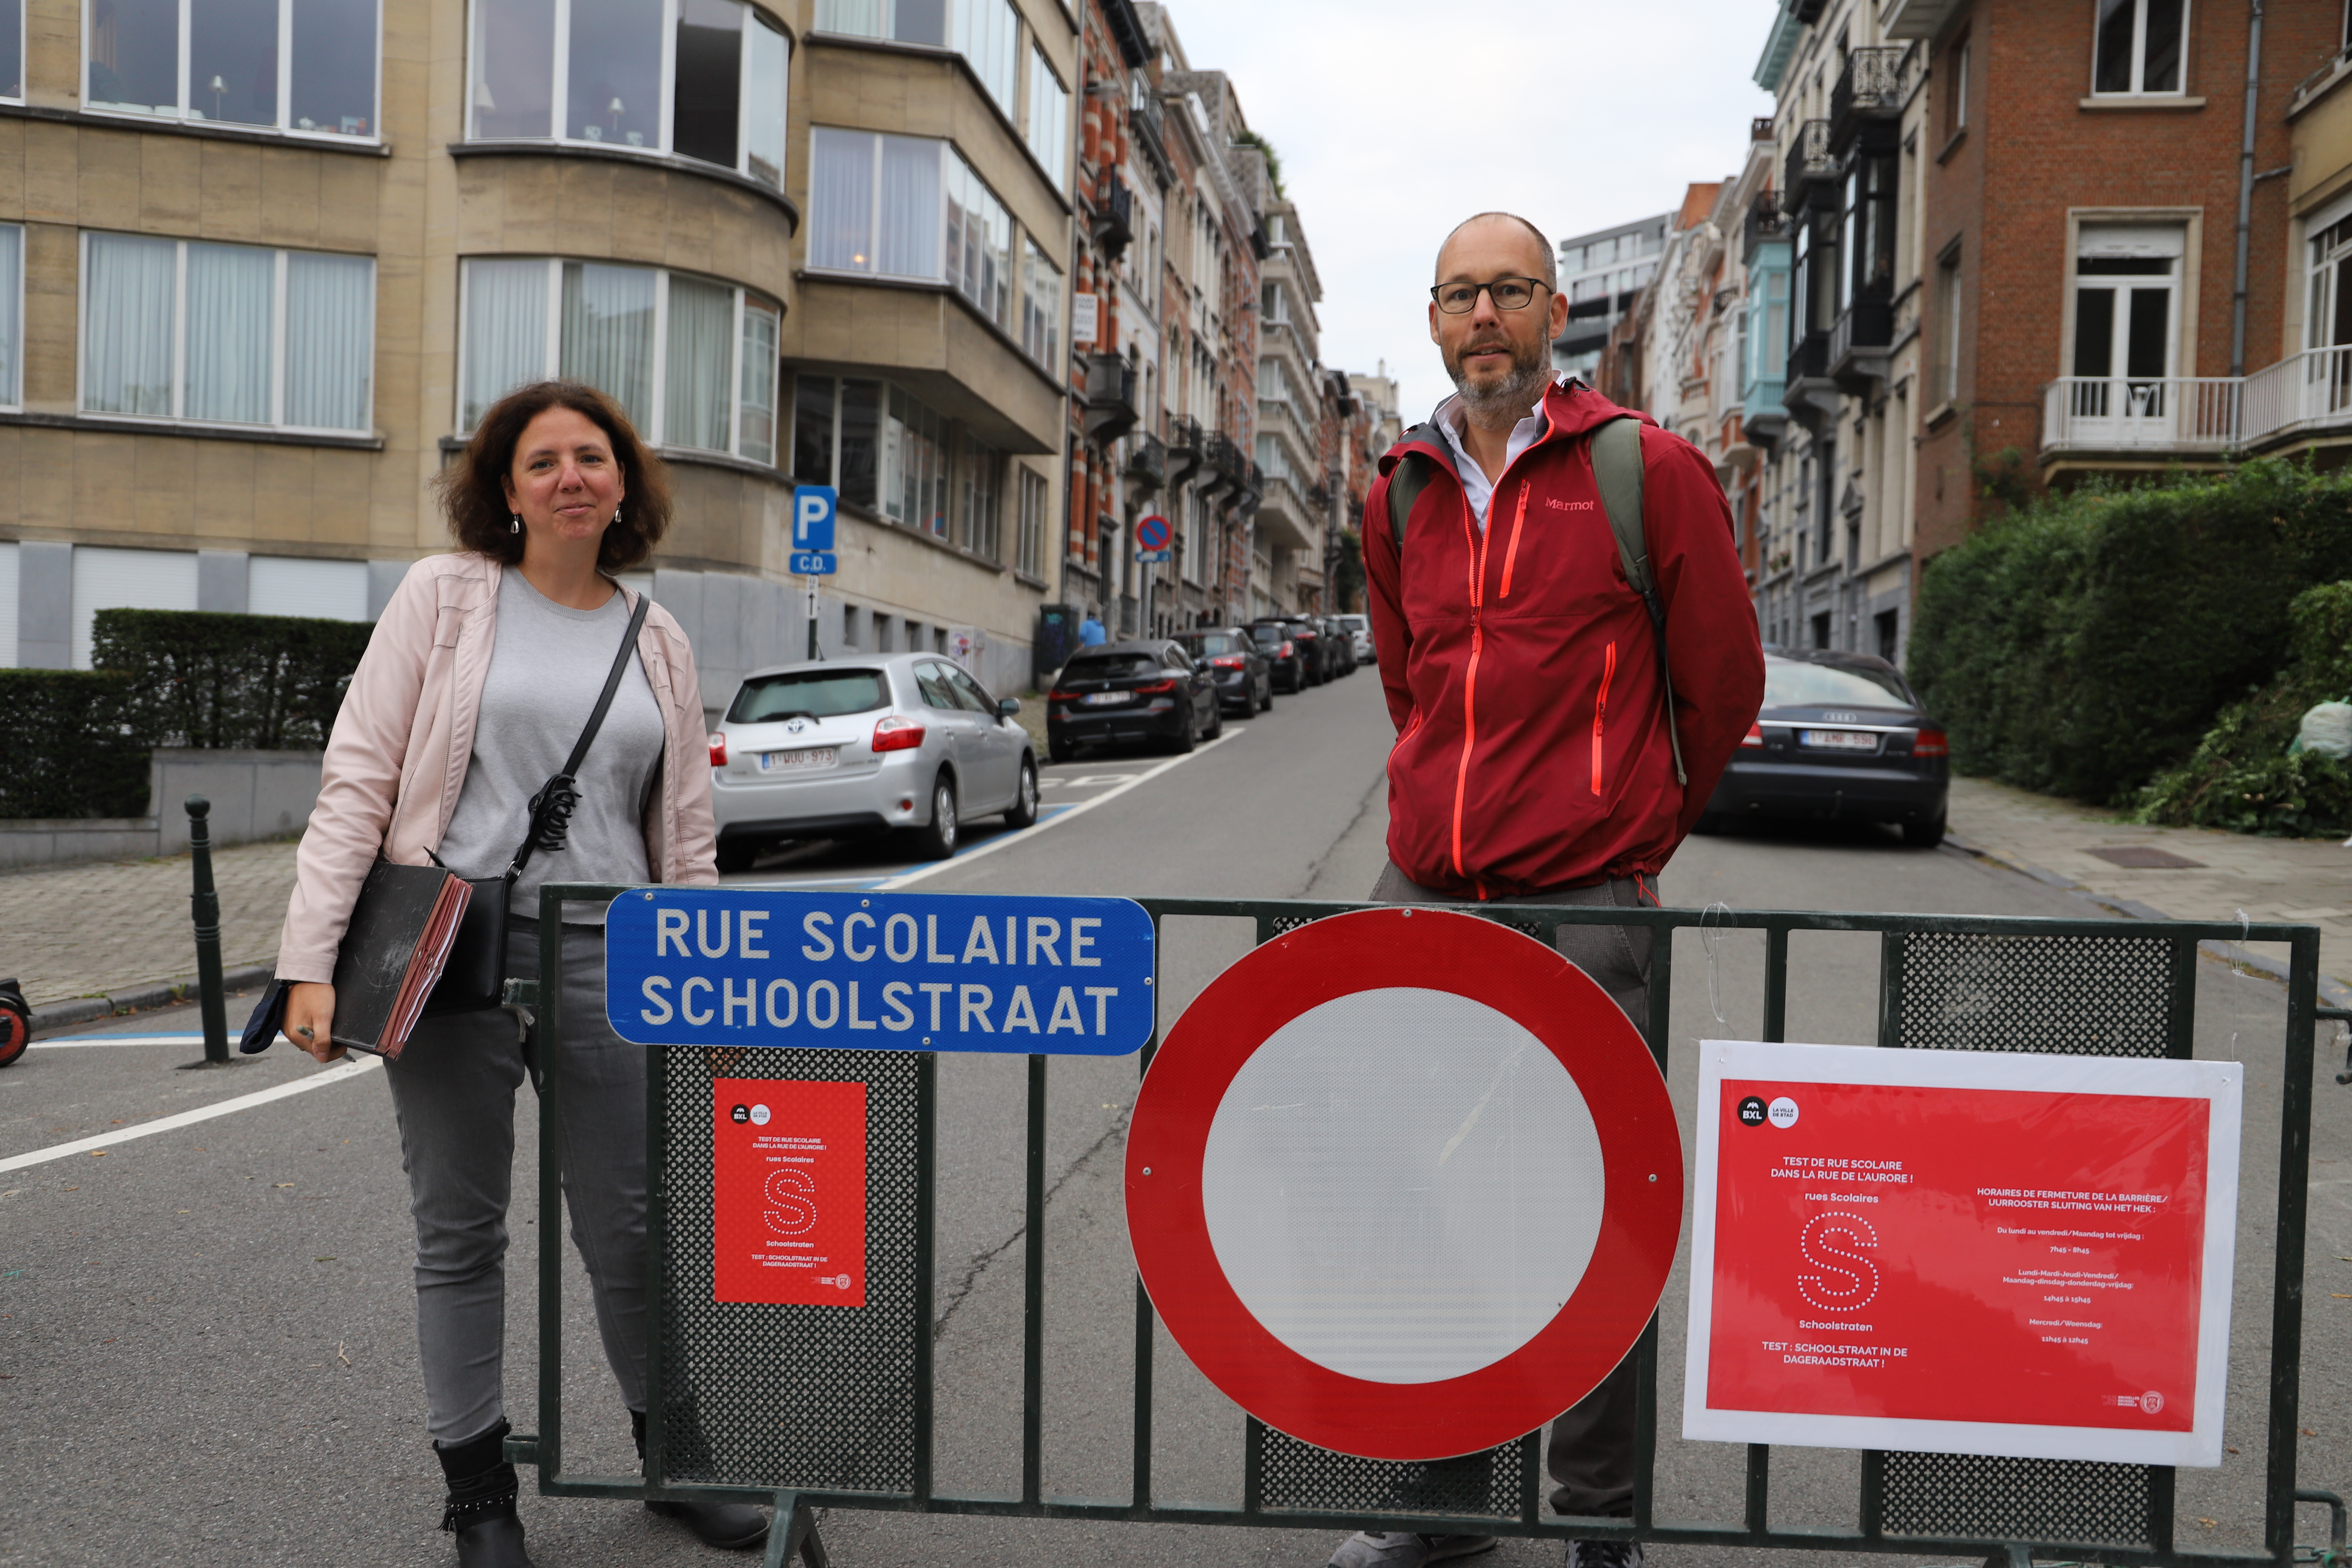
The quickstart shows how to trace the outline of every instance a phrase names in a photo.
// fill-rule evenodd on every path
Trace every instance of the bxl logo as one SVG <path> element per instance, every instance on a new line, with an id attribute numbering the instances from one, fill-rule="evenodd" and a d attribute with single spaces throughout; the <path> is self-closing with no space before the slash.
<path id="1" fill-rule="evenodd" d="M 836 489 L 827 486 L 801 485 L 793 491 L 793 524 L 792 548 L 798 552 L 829 552 L 835 548 L 835 517 L 838 498 Z"/>

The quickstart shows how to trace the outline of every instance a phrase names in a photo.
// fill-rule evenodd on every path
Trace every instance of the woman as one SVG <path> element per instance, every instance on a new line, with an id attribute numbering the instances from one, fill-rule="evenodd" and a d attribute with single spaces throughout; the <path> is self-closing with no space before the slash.
<path id="1" fill-rule="evenodd" d="M 530 800 L 566 760 L 600 694 L 636 604 L 613 574 L 643 562 L 668 525 L 669 501 L 662 468 L 611 399 L 582 384 L 551 381 L 515 391 L 489 410 L 439 489 L 458 552 L 418 561 L 385 608 L 352 683 L 326 752 L 320 799 L 301 843 L 277 970 L 289 992 L 283 1032 L 322 1063 L 343 1054 L 331 1041 L 334 962 L 359 889 L 373 859 L 442 864 L 469 879 L 502 874 L 530 828 Z M 602 908 L 573 907 L 558 933 L 540 930 L 537 890 L 541 882 L 715 883 L 715 840 L 704 716 L 691 648 L 673 617 L 651 606 L 619 687 L 577 776 L 578 799 L 562 848 L 537 850 L 513 890 L 506 961 L 509 976 L 534 977 L 542 939 L 562 942 L 563 1186 L 605 1350 L 643 1447 L 645 1405 L 646 1061 L 604 1023 Z M 388 1071 L 415 1218 L 419 1341 L 432 1438 L 449 1487 L 442 1528 L 455 1532 L 463 1568 L 527 1568 L 514 1469 L 502 1457 L 505 1214 L 511 1186 L 514 1103 L 536 1040 L 504 1009 L 422 1020 Z M 765 1537 L 766 1513 L 743 1505 L 656 1504 L 714 1544 L 750 1547 Z"/>

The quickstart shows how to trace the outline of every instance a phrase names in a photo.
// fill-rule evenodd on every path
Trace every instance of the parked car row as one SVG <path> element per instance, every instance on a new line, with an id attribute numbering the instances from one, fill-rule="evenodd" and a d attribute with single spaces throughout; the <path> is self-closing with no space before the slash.
<path id="1" fill-rule="evenodd" d="M 1049 754 L 1057 762 L 1073 759 L 1083 748 L 1128 743 L 1159 744 L 1181 752 L 1219 735 L 1227 714 L 1247 716 L 1269 710 L 1276 694 L 1294 693 L 1353 672 L 1359 665 L 1353 631 L 1342 617 L 1265 616 L 1247 626 L 1201 628 L 1163 639 L 1139 639 L 1085 649 L 1067 663 L 1047 697 Z"/>
<path id="2" fill-rule="evenodd" d="M 940 654 L 915 653 L 798 663 L 755 671 L 743 679 L 709 742 L 720 871 L 742 871 L 779 842 L 899 832 L 927 858 L 954 855 L 966 820 L 996 814 L 1016 830 L 1035 822 L 1039 807 L 1037 761 L 1018 699 L 996 699 L 962 668 Z M 1224 714 L 1265 712 L 1277 692 L 1294 692 L 1352 672 L 1370 650 L 1359 616 L 1291 616 L 1083 649 L 1067 662 L 1047 699 L 1048 752 L 1061 762 L 1086 747 L 1140 742 L 1185 751 L 1221 733 Z"/>

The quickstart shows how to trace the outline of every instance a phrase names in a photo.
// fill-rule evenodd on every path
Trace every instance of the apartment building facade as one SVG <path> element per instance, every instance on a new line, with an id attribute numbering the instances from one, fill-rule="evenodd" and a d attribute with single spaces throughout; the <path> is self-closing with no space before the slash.
<path id="1" fill-rule="evenodd" d="M 1662 213 L 1643 219 L 1562 239 L 1557 246 L 1559 289 L 1570 300 L 1569 320 L 1551 347 L 1555 370 L 1595 383 L 1602 353 L 1612 332 L 1654 275 L 1675 215 Z"/>
<path id="2" fill-rule="evenodd" d="M 1327 427 L 1337 416 L 1336 399 L 1344 395 L 1328 384 L 1320 358 L 1319 326 L 1315 313 L 1323 290 L 1297 208 L 1286 197 L 1276 196 L 1265 217 L 1268 253 L 1260 268 L 1255 463 L 1262 478 L 1262 497 L 1257 507 L 1250 610 L 1255 614 L 1324 608 L 1328 581 L 1327 544 L 1333 516 L 1334 454 L 1327 454 Z"/>

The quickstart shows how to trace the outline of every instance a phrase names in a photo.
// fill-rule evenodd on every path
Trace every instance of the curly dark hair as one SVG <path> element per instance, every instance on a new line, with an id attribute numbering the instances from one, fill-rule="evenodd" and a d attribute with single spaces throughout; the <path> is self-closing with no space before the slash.
<path id="1" fill-rule="evenodd" d="M 486 411 L 464 449 L 435 481 L 453 536 L 460 547 L 513 565 L 522 559 L 524 538 L 509 530 L 512 515 L 503 490 L 522 434 L 532 419 L 552 407 L 565 407 L 584 416 L 606 433 L 623 474 L 625 497 L 617 520 L 604 531 L 598 552 L 598 568 L 609 574 L 637 566 L 648 557 L 669 526 L 672 503 L 665 464 L 639 437 L 618 405 L 600 390 L 579 381 L 548 380 L 512 390 Z"/>

